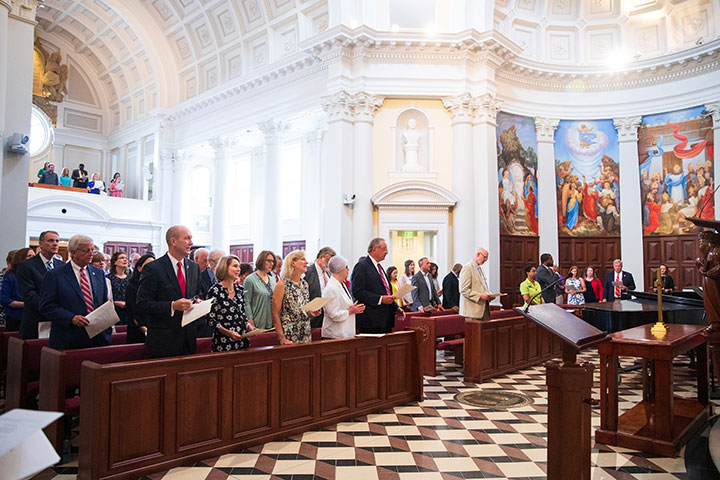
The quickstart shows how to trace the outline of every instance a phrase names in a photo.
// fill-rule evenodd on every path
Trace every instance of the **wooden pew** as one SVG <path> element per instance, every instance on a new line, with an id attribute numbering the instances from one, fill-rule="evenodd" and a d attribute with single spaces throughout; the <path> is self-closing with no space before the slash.
<path id="1" fill-rule="evenodd" d="M 278 344 L 277 339 L 277 335 L 274 331 L 261 334 L 255 336 L 249 337 L 249 348 L 253 348 L 270 346 L 274 346 Z M 315 328 L 311 330 L 312 340 L 313 342 L 321 340 L 321 334 L 322 336 L 321 328 Z"/>
<path id="2" fill-rule="evenodd" d="M 115 332 L 118 333 L 122 333 L 127 332 L 127 325 L 116 325 L 115 328 Z"/>
<path id="3" fill-rule="evenodd" d="M 398 320 L 396 317 L 395 327 L 394 325 L 393 331 L 397 331 L 406 330 L 411 327 L 411 322 L 412 318 L 422 317 L 426 317 L 443 316 L 456 314 L 453 310 L 449 309 L 444 309 L 440 308 L 429 312 L 406 312 L 404 320 Z"/>
<path id="4" fill-rule="evenodd" d="M 127 344 L 123 343 L 109 346 L 61 351 L 45 347 L 41 351 L 40 373 L 39 410 L 64 412 L 64 416 L 45 429 L 46 434 L 60 456 L 63 454 L 63 442 L 65 434 L 65 420 L 77 416 L 80 410 L 81 395 L 76 395 L 76 391 L 81 388 L 81 366 L 84 361 L 91 361 L 97 364 L 106 364 L 146 359 L 145 344 Z M 199 338 L 197 342 L 197 353 L 209 353 L 211 349 L 211 338 Z"/>
<path id="5" fill-rule="evenodd" d="M 452 336 L 464 335 L 465 325 L 465 321 L 464 317 L 458 314 L 435 316 L 426 316 L 421 314 L 416 316 L 411 317 L 410 322 L 411 327 L 418 330 L 418 352 L 420 372 L 424 375 L 432 376 L 436 376 L 436 349 L 438 345 L 437 339 Z M 450 348 L 456 351 L 457 360 L 462 357 L 462 341 L 450 343 L 447 341 L 441 343 L 442 347 L 440 349 Z"/>
<path id="6" fill-rule="evenodd" d="M 18 332 L 6 332 L 3 325 L 0 334 L 0 381 L 4 387 L 4 384 L 6 378 L 7 366 L 7 361 L 8 343 L 10 338 L 21 338 L 20 333 Z"/>
<path id="7" fill-rule="evenodd" d="M 15 408 L 32 408 L 34 404 L 34 399 L 38 392 L 41 366 L 41 350 L 48 345 L 48 339 L 39 339 L 23 340 L 19 338 L 11 338 L 8 344 L 7 367 L 8 371 L 7 378 L 6 399 L 5 412 Z M 125 344 L 126 339 L 126 333 L 119 333 L 111 335 L 111 345 Z"/>
<path id="8" fill-rule="evenodd" d="M 102 365 L 87 361 L 82 365 L 82 407 L 80 411 L 80 443 L 78 479 L 89 480 L 135 478 L 279 439 L 353 418 L 422 399 L 422 378 L 418 369 L 415 331 L 404 331 L 377 337 L 361 337 L 251 349 L 240 351 Z M 138 401 L 145 407 L 136 409 L 129 415 L 119 406 Z"/>
<path id="9" fill-rule="evenodd" d="M 466 382 L 481 383 L 490 378 L 520 370 L 561 355 L 561 341 L 543 328 L 538 327 L 536 323 L 523 317 L 513 310 L 491 311 L 491 320 L 483 322 L 466 318 L 464 346 L 465 350 L 464 374 Z"/>

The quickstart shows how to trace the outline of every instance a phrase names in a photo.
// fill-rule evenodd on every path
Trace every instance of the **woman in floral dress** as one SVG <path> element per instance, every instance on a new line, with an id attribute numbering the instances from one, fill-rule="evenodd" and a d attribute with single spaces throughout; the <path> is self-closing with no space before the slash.
<path id="1" fill-rule="evenodd" d="M 578 266 L 571 266 L 565 282 L 565 288 L 568 293 L 567 300 L 567 304 L 576 305 L 580 305 L 585 303 L 584 293 L 586 290 L 585 283 L 582 278 L 579 278 L 578 273 Z"/>
<path id="2" fill-rule="evenodd" d="M 218 282 L 208 290 L 207 299 L 214 298 L 207 320 L 208 326 L 213 329 L 212 351 L 219 352 L 243 349 L 249 347 L 249 339 L 240 337 L 244 334 L 253 329 L 249 323 L 246 315 L 243 294 L 243 287 L 235 283 L 240 274 L 240 262 L 237 256 L 230 255 L 220 258 L 214 272 Z"/>
<path id="3" fill-rule="evenodd" d="M 305 257 L 305 251 L 298 250 L 288 253 L 285 259 L 282 278 L 275 287 L 272 298 L 272 316 L 278 337 L 278 344 L 309 343 L 312 339 L 310 321 L 310 316 L 317 317 L 322 311 L 305 312 L 302 307 L 309 302 L 309 294 L 308 283 L 301 277 L 307 270 L 308 263 Z"/>

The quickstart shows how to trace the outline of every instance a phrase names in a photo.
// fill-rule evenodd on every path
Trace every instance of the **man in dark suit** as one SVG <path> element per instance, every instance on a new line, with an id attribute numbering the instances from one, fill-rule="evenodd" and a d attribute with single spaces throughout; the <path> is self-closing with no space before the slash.
<path id="1" fill-rule="evenodd" d="M 391 294 L 390 282 L 379 262 L 385 259 L 388 252 L 388 248 L 385 240 L 381 238 L 374 238 L 370 243 L 368 249 L 368 256 L 356 264 L 353 270 L 351 280 L 352 294 L 356 301 L 365 305 L 365 312 L 356 315 L 356 325 L 360 333 L 387 333 L 392 331 L 395 316 L 398 306 Z M 404 317 L 404 312 L 399 309 L 399 315 Z"/>
<path id="2" fill-rule="evenodd" d="M 462 268 L 462 264 L 456 263 L 451 271 L 444 277 L 442 285 L 443 296 L 442 303 L 443 308 L 448 309 L 452 309 L 457 313 L 459 310 L 460 301 L 459 282 L 459 275 Z"/>
<path id="3" fill-rule="evenodd" d="M 197 335 L 195 321 L 184 327 L 181 325 L 183 312 L 192 309 L 193 299 L 199 294 L 199 269 L 196 263 L 186 258 L 192 245 L 192 235 L 189 229 L 183 226 L 174 226 L 169 228 L 166 234 L 168 252 L 156 260 L 145 265 L 141 275 L 137 296 L 136 312 L 147 317 L 147 326 L 146 351 L 149 356 L 155 358 L 182 355 L 195 353 Z"/>
<path id="4" fill-rule="evenodd" d="M 629 299 L 630 297 L 629 291 L 635 290 L 636 286 L 632 274 L 622 270 L 623 265 L 621 259 L 615 259 L 613 263 L 613 270 L 606 275 L 604 285 L 604 299 L 601 301 L 613 301 L 619 299 Z"/>
<path id="5" fill-rule="evenodd" d="M 323 295 L 324 289 L 331 277 L 327 270 L 327 266 L 330 259 L 336 255 L 335 250 L 330 247 L 323 247 L 318 251 L 315 262 L 307 268 L 304 278 L 308 284 L 309 290 L 309 299 L 312 300 Z M 322 312 L 319 316 L 310 318 L 311 328 L 321 328 L 324 316 Z"/>
<path id="6" fill-rule="evenodd" d="M 206 299 L 209 289 L 217 282 L 214 274 L 213 269 L 209 268 L 208 260 L 210 252 L 205 248 L 197 248 L 193 255 L 193 259 L 197 264 L 200 271 L 199 282 L 199 292 L 198 296 L 202 299 Z M 208 326 L 206 317 L 202 317 L 195 322 L 198 337 L 213 337 L 213 329 Z"/>
<path id="7" fill-rule="evenodd" d="M 414 311 L 424 312 L 436 309 L 440 301 L 433 285 L 432 279 L 430 275 L 430 262 L 427 257 L 423 257 L 418 261 L 419 271 L 413 277 L 411 281 L 412 285 L 416 287 L 412 292 L 413 301 L 411 309 Z"/>
<path id="8" fill-rule="evenodd" d="M 75 235 L 67 242 L 71 261 L 49 271 L 43 281 L 40 302 L 40 313 L 51 320 L 49 347 L 61 350 L 104 346 L 109 344 L 113 329 L 109 328 L 90 339 L 85 329 L 90 323 L 86 316 L 108 300 L 108 289 L 103 270 L 90 265 L 94 250 L 93 239 L 84 235 Z"/>
<path id="9" fill-rule="evenodd" d="M 73 170 L 71 177 L 73 181 L 73 187 L 78 188 L 86 188 L 88 183 L 88 172 L 84 168 L 84 164 L 80 163 L 78 169 Z"/>
<path id="10" fill-rule="evenodd" d="M 553 267 L 554 261 L 550 253 L 543 253 L 540 258 L 541 263 L 537 269 L 536 279 L 540 285 L 540 286 L 543 291 L 541 295 L 546 303 L 555 303 L 556 297 L 555 288 L 546 288 L 551 284 L 559 280 L 559 275 L 554 271 Z"/>
<path id="11" fill-rule="evenodd" d="M 24 301 L 23 315 L 20 327 L 20 332 L 23 339 L 38 339 L 38 323 L 47 321 L 40 312 L 39 308 L 42 283 L 48 271 L 61 266 L 62 262 L 54 259 L 54 255 L 59 251 L 59 237 L 56 231 L 45 231 L 40 234 L 39 241 L 39 254 L 25 261 L 18 266 L 17 274 L 19 287 Z"/>

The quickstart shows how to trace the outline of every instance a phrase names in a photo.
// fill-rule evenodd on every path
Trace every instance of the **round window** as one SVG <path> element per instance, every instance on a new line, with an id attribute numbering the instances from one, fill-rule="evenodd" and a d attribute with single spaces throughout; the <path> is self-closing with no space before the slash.
<path id="1" fill-rule="evenodd" d="M 53 128 L 47 116 L 37 107 L 33 105 L 32 110 L 29 146 L 29 153 L 31 157 L 35 156 L 44 152 L 50 145 L 53 139 Z"/>

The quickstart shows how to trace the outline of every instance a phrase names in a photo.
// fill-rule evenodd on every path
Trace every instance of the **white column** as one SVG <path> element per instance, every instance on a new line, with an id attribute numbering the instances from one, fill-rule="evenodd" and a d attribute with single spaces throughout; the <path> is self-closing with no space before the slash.
<path id="1" fill-rule="evenodd" d="M 496 119 L 501 103 L 492 94 L 486 94 L 473 99 L 474 112 L 473 119 L 473 147 L 475 162 L 474 182 L 476 187 L 475 202 L 475 235 L 476 243 L 486 247 L 490 255 L 485 267 L 490 289 L 494 292 L 500 292 L 500 261 L 499 216 L 498 181 Z M 498 298 L 495 303 L 500 303 Z"/>
<path id="2" fill-rule="evenodd" d="M 186 179 L 191 176 L 187 172 L 190 162 L 190 158 L 185 151 L 177 150 L 173 158 L 173 171 L 171 183 L 171 220 L 170 225 L 176 225 L 180 224 L 186 225 L 186 219 L 184 213 L 189 205 L 185 205 L 183 201 L 189 190 L 185 188 L 186 184 Z"/>
<path id="3" fill-rule="evenodd" d="M 0 102 L 0 115 L 3 119 L 0 123 L 0 201 L 0 224 L 4 226 L 0 239 L 0 257 L 4 258 L 8 251 L 27 245 L 27 219 L 29 155 L 10 154 L 6 149 L 6 141 L 15 132 L 27 135 L 30 133 L 32 99 L 33 53 L 36 2 L 32 1 L 27 2 L 11 1 L 8 13 L 8 2 L 3 0 L 0 4 L 0 37 L 4 37 L 0 42 L 0 81 L 3 98 Z"/>
<path id="4" fill-rule="evenodd" d="M 452 250 L 448 258 L 448 264 L 465 263 L 474 255 L 474 251 L 480 245 L 476 244 L 474 223 L 476 219 L 475 210 L 475 198 L 476 190 L 473 159 L 472 111 L 472 97 L 468 93 L 453 97 L 447 97 L 442 99 L 444 106 L 450 113 L 452 117 L 452 191 L 458 197 L 458 201 L 453 211 L 452 226 Z"/>
<path id="5" fill-rule="evenodd" d="M 285 123 L 272 119 L 258 124 L 260 131 L 264 134 L 265 144 L 265 184 L 263 233 L 262 237 L 264 248 L 272 250 L 277 254 L 282 254 L 282 236 L 280 204 L 282 194 L 277 181 L 280 172 L 281 156 L 281 143 L 282 135 L 288 127 Z"/>
<path id="6" fill-rule="evenodd" d="M 161 148 L 157 159 L 155 171 L 156 182 L 155 183 L 156 190 L 154 192 L 155 200 L 159 202 L 159 217 L 163 224 L 163 231 L 173 224 L 173 210 L 172 206 L 173 198 L 173 172 L 175 157 L 177 153 L 174 149 L 166 148 Z"/>
<path id="7" fill-rule="evenodd" d="M 328 118 L 328 128 L 326 138 L 326 144 L 327 152 L 324 158 L 323 171 L 325 180 L 323 192 L 322 219 L 320 243 L 324 245 L 331 245 L 351 262 L 357 260 L 349 257 L 349 252 L 353 252 L 352 225 L 352 207 L 343 205 L 344 194 L 350 194 L 354 184 L 352 159 L 354 150 L 353 141 L 353 99 L 347 92 L 342 91 L 322 99 L 322 106 Z"/>
<path id="8" fill-rule="evenodd" d="M 714 156 L 713 160 L 714 182 L 713 188 L 720 184 L 720 152 L 718 148 L 720 144 L 720 102 L 706 103 L 706 108 L 712 116 L 713 124 Z M 720 210 L 717 205 L 720 205 L 720 190 L 715 192 L 714 202 L 715 208 L 715 219 L 720 219 Z"/>
<path id="9" fill-rule="evenodd" d="M 382 105 L 383 98 L 360 92 L 355 95 L 354 102 L 354 125 L 353 130 L 354 136 L 353 143 L 354 147 L 353 164 L 353 185 L 352 194 L 356 195 L 353 208 L 352 237 L 352 250 L 342 254 L 353 262 L 362 255 L 366 255 L 369 242 L 373 237 L 373 207 L 370 200 L 374 192 L 373 157 L 372 139 L 373 135 L 372 129 L 376 110 Z"/>
<path id="10" fill-rule="evenodd" d="M 301 195 L 302 234 L 306 241 L 306 247 L 310 255 L 320 249 L 320 219 L 319 210 L 322 198 L 323 181 L 321 159 L 324 131 L 318 125 L 315 130 L 306 134 L 303 139 L 302 146 L 302 183 L 303 187 Z"/>
<path id="11" fill-rule="evenodd" d="M 554 145 L 554 133 L 559 123 L 559 119 L 535 117 L 535 123 L 538 149 L 537 156 L 538 165 L 537 174 L 538 190 L 537 194 L 538 208 L 538 220 L 539 254 L 550 253 L 554 259 L 559 259 L 557 212 Z"/>
<path id="12" fill-rule="evenodd" d="M 263 250 L 267 249 L 264 243 L 263 233 L 264 225 L 264 206 L 268 195 L 265 190 L 266 176 L 263 148 L 260 145 L 252 150 L 251 155 L 251 204 L 242 208 L 251 208 L 250 217 L 250 237 L 253 241 L 254 253 L 256 256 Z"/>
<path id="13" fill-rule="evenodd" d="M 230 139 L 219 137 L 208 141 L 214 152 L 214 158 L 215 162 L 214 171 L 214 185 L 212 227 L 212 246 L 225 252 L 229 252 L 230 242 L 229 226 L 230 222 L 228 205 L 230 201 L 229 188 L 229 179 L 234 178 L 232 166 L 230 160 L 230 153 L 232 149 L 232 144 Z"/>
<path id="14" fill-rule="evenodd" d="M 620 186 L 620 216 L 621 258 L 623 262 L 623 269 L 633 274 L 637 288 L 641 290 L 645 289 L 644 274 L 642 212 L 642 207 L 637 142 L 637 129 L 641 123 L 641 116 L 612 119 L 618 132 L 619 144 Z"/>

